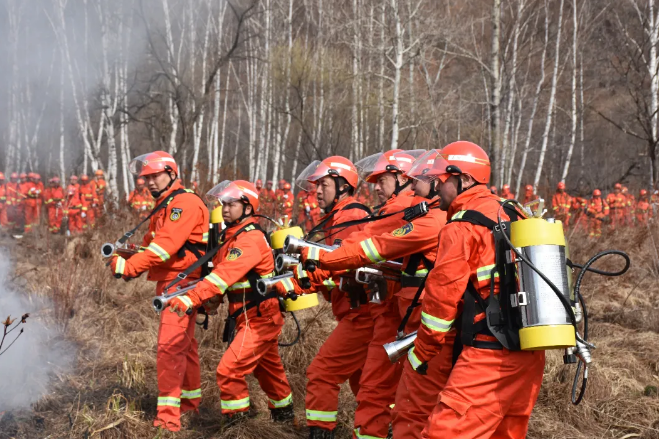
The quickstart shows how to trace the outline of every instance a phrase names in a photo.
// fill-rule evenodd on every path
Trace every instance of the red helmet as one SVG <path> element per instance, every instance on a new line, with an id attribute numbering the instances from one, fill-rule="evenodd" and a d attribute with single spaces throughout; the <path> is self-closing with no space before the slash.
<path id="1" fill-rule="evenodd" d="M 601 195 L 601 191 L 599 189 L 595 189 L 593 192 L 593 196 L 596 197 L 602 196 Z"/>
<path id="2" fill-rule="evenodd" d="M 617 183 L 614 185 L 614 189 L 622 189 L 622 185 L 619 183 Z"/>
<path id="3" fill-rule="evenodd" d="M 441 150 L 441 155 L 436 158 L 432 168 L 426 175 L 434 176 L 444 182 L 452 175 L 458 175 L 465 174 L 471 176 L 476 182 L 484 184 L 488 183 L 490 177 L 491 167 L 489 159 L 486 152 L 476 144 L 466 141 L 458 141 L 448 145 Z"/>
<path id="4" fill-rule="evenodd" d="M 172 171 L 178 175 L 178 168 L 175 159 L 169 154 L 163 151 L 156 151 L 154 152 L 142 155 L 132 160 L 129 166 L 130 171 L 133 175 L 142 176 L 154 174 L 162 172 Z"/>
<path id="5" fill-rule="evenodd" d="M 241 201 L 245 204 L 251 204 L 254 213 L 259 207 L 259 202 L 258 193 L 254 185 L 250 182 L 243 180 L 237 180 L 233 181 L 225 180 L 214 187 L 207 193 L 207 197 L 214 201 L 218 198 L 222 204 L 237 201 Z"/>
<path id="6" fill-rule="evenodd" d="M 136 184 L 139 185 L 144 185 L 146 183 L 144 178 L 140 177 L 138 177 L 136 181 Z"/>
<path id="7" fill-rule="evenodd" d="M 35 178 L 35 174 L 32 172 L 30 172 L 27 174 L 27 178 Z"/>
<path id="8" fill-rule="evenodd" d="M 50 183 L 55 184 L 59 184 L 60 182 L 60 178 L 57 176 L 53 176 L 49 181 Z"/>
<path id="9" fill-rule="evenodd" d="M 85 174 L 81 175 L 80 178 L 81 182 L 87 182 L 89 181 L 89 177 Z"/>
<path id="10" fill-rule="evenodd" d="M 12 172 L 10 176 L 11 179 L 17 179 L 19 178 L 19 174 L 15 172 Z"/>
<path id="11" fill-rule="evenodd" d="M 284 185 L 283 189 L 286 190 L 290 190 L 292 186 L 291 185 L 290 183 L 286 182 Z"/>
<path id="12" fill-rule="evenodd" d="M 533 186 L 531 185 L 526 185 L 525 190 L 528 191 L 533 191 Z"/>
<path id="13" fill-rule="evenodd" d="M 100 169 L 99 169 L 94 172 L 95 177 L 96 176 L 104 176 L 104 172 Z"/>
<path id="14" fill-rule="evenodd" d="M 19 177 L 21 178 L 19 179 L 23 179 L 23 180 L 27 178 L 27 174 L 25 173 L 21 173 Z"/>
<path id="15" fill-rule="evenodd" d="M 280 179 L 278 183 L 278 185 L 283 187 L 285 185 L 286 181 L 285 179 Z"/>
<path id="16" fill-rule="evenodd" d="M 386 173 L 401 174 L 407 173 L 411 168 L 415 160 L 427 151 L 421 150 L 407 151 L 397 150 L 391 150 L 385 152 L 377 153 L 363 159 L 356 163 L 355 166 L 358 170 L 362 179 L 370 183 L 376 183 L 379 176 Z"/>
<path id="17" fill-rule="evenodd" d="M 257 179 L 255 185 L 256 188 L 258 189 L 262 188 L 263 184 L 261 179 Z"/>
<path id="18" fill-rule="evenodd" d="M 273 181 L 271 180 L 267 180 L 266 185 L 273 185 Z"/>
<path id="19" fill-rule="evenodd" d="M 502 187 L 502 191 L 509 191 L 510 187 L 508 184 L 504 184 Z"/>
<path id="20" fill-rule="evenodd" d="M 643 189 L 641 189 L 640 192 L 640 196 L 646 196 L 647 194 L 647 190 Z"/>
<path id="21" fill-rule="evenodd" d="M 34 178 L 37 180 L 41 180 L 41 178 L 40 174 L 36 173 L 34 173 Z"/>
<path id="22" fill-rule="evenodd" d="M 322 177 L 330 176 L 334 178 L 343 177 L 351 187 L 357 188 L 359 177 L 357 170 L 352 162 L 346 158 L 341 156 L 332 156 L 320 161 L 317 160 L 308 165 L 297 178 L 296 182 L 301 188 L 306 190 L 311 189 Z"/>
<path id="23" fill-rule="evenodd" d="M 564 188 L 566 187 L 564 182 L 559 182 L 557 185 L 557 189 L 562 190 L 566 189 Z"/>
<path id="24" fill-rule="evenodd" d="M 70 181 L 77 181 L 78 179 L 79 178 L 75 175 L 71 175 L 70 177 Z"/>
<path id="25" fill-rule="evenodd" d="M 626 194 L 627 192 L 628 194 L 628 188 L 625 186 L 623 186 L 622 189 L 622 193 Z"/>

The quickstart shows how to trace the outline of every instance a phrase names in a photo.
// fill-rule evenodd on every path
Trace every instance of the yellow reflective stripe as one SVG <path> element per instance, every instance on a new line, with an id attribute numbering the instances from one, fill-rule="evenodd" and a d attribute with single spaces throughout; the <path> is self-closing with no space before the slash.
<path id="1" fill-rule="evenodd" d="M 308 277 L 306 270 L 304 270 L 303 266 L 300 262 L 298 265 L 297 263 L 297 278 L 299 279 Z"/>
<path id="2" fill-rule="evenodd" d="M 486 280 L 491 279 L 491 272 L 493 268 L 495 268 L 496 264 L 492 264 L 492 265 L 485 266 L 478 268 L 476 272 L 478 282 Z M 499 277 L 499 274 L 496 270 L 494 274 L 495 278 Z"/>
<path id="3" fill-rule="evenodd" d="M 249 396 L 245 398 L 238 400 L 221 400 L 221 408 L 224 410 L 239 410 L 247 408 L 250 406 L 250 400 Z"/>
<path id="4" fill-rule="evenodd" d="M 279 408 L 287 406 L 291 404 L 292 404 L 292 394 L 289 394 L 288 396 L 283 399 L 278 401 L 272 399 L 268 399 L 275 408 Z"/>
<path id="5" fill-rule="evenodd" d="M 150 250 L 164 262 L 168 260 L 171 256 L 161 247 L 157 244 L 153 242 L 151 242 L 147 248 L 147 250 Z"/>
<path id="6" fill-rule="evenodd" d="M 451 217 L 451 220 L 460 219 L 463 217 L 466 212 L 467 211 L 459 211 Z"/>
<path id="7" fill-rule="evenodd" d="M 281 283 L 284 287 L 287 292 L 295 291 L 294 290 L 294 285 L 291 279 L 292 278 L 286 278 L 281 281 Z"/>
<path id="8" fill-rule="evenodd" d="M 153 232 L 151 232 L 152 237 L 155 237 L 156 233 L 154 230 Z"/>
<path id="9" fill-rule="evenodd" d="M 250 288 L 251 286 L 248 280 L 244 282 L 238 282 L 228 287 L 228 291 Z M 262 279 L 274 277 L 274 272 L 261 276 Z"/>
<path id="10" fill-rule="evenodd" d="M 422 363 L 415 354 L 414 351 L 415 347 L 412 347 L 408 352 L 408 359 L 413 369 L 416 370 L 420 365 L 421 367 Z"/>
<path id="11" fill-rule="evenodd" d="M 315 421 L 324 422 L 336 422 L 337 418 L 337 411 L 320 411 L 316 410 L 306 409 L 306 419 Z"/>
<path id="12" fill-rule="evenodd" d="M 315 247 L 310 247 L 307 255 L 307 259 L 309 260 L 318 261 L 320 256 L 320 249 Z"/>
<path id="13" fill-rule="evenodd" d="M 385 260 L 378 252 L 371 238 L 365 240 L 360 243 L 362 249 L 371 262 L 376 263 L 381 262 Z"/>
<path id="14" fill-rule="evenodd" d="M 193 304 L 191 300 L 188 296 L 184 295 L 180 295 L 182 296 L 178 296 L 178 299 L 185 304 L 185 306 L 189 309 L 193 307 Z"/>
<path id="15" fill-rule="evenodd" d="M 181 399 L 192 399 L 201 398 L 201 389 L 199 388 L 200 389 L 188 390 L 182 390 L 181 393 Z"/>
<path id="16" fill-rule="evenodd" d="M 438 318 L 424 312 L 422 312 L 421 319 L 421 323 L 428 328 L 433 331 L 440 332 L 448 332 L 451 328 L 453 320 L 449 321 Z"/>
<path id="17" fill-rule="evenodd" d="M 163 406 L 180 407 L 180 398 L 172 397 L 158 397 L 158 401 L 157 405 L 159 406 Z"/>
<path id="18" fill-rule="evenodd" d="M 360 433 L 360 428 L 362 427 L 358 427 L 358 428 L 354 430 L 355 436 L 359 439 L 386 439 L 386 436 L 384 437 L 375 436 L 363 434 Z"/>
<path id="19" fill-rule="evenodd" d="M 336 287 L 336 283 L 331 278 L 323 281 L 323 285 L 329 290 L 334 288 Z"/>
<path id="20" fill-rule="evenodd" d="M 119 256 L 117 259 L 117 262 L 115 268 L 115 273 L 117 273 L 123 275 L 125 270 L 125 265 L 126 261 L 123 257 Z"/>
<path id="21" fill-rule="evenodd" d="M 402 277 L 403 276 L 412 277 L 424 277 L 428 274 L 428 270 L 426 269 L 419 269 L 421 270 L 417 270 L 413 276 L 410 275 L 404 272 L 401 272 Z"/>
<path id="22" fill-rule="evenodd" d="M 208 281 L 216 286 L 220 289 L 222 295 L 224 293 L 228 287 L 227 283 L 224 280 L 214 273 L 211 273 L 204 278 L 204 279 Z"/>
<path id="23" fill-rule="evenodd" d="M 208 232 L 204 232 L 202 236 L 202 243 L 206 243 L 208 242 L 209 234 Z"/>

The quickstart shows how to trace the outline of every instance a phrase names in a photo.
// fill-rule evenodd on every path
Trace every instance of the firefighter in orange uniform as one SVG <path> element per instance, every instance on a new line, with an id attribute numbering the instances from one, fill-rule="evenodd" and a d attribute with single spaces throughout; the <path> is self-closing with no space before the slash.
<path id="1" fill-rule="evenodd" d="M 383 234 L 375 235 L 361 241 L 345 241 L 342 247 L 331 252 L 319 252 L 319 266 L 323 269 L 353 269 L 387 260 L 403 259 L 402 280 L 394 297 L 400 316 L 388 316 L 390 322 L 394 322 L 393 337 L 376 341 L 378 337 L 374 335 L 372 347 L 379 350 L 369 352 L 361 383 L 361 389 L 367 386 L 364 378 L 368 376 L 368 369 L 385 371 L 387 367 L 377 362 L 381 359 L 376 355 L 372 359 L 372 353 L 383 351 L 382 344 L 393 340 L 398 330 L 408 332 L 416 331 L 420 323 L 420 309 L 414 299 L 422 281 L 435 260 L 438 241 L 438 232 L 446 221 L 446 213 L 434 208 L 427 214 L 408 222 L 403 219 L 401 227 Z M 431 373 L 427 376 L 420 376 L 410 369 L 401 371 L 398 363 L 392 382 L 380 381 L 379 391 L 384 395 L 395 396 L 395 403 L 392 413 L 393 438 L 418 438 L 436 401 L 437 394 L 446 381 L 451 368 L 451 354 L 445 356 L 438 356 Z M 430 168 L 440 150 L 433 150 L 418 158 L 406 172 L 407 177 L 415 179 L 413 185 L 415 194 L 414 203 L 436 199 L 437 193 L 433 182 L 423 180 L 424 171 Z M 356 437 L 386 437 L 389 423 L 388 417 L 382 417 L 380 428 L 375 431 L 367 425 L 367 434 L 357 426 Z M 398 388 L 395 394 L 389 394 L 388 384 Z M 359 420 L 359 407 L 354 419 Z M 376 332 L 378 329 L 378 321 L 376 317 Z M 407 322 L 402 322 L 403 316 Z"/>
<path id="2" fill-rule="evenodd" d="M 373 322 L 370 316 L 367 298 L 363 287 L 345 283 L 344 292 L 338 288 L 340 284 L 339 273 L 318 269 L 309 275 L 312 285 L 312 291 L 319 291 L 331 302 L 333 313 L 338 323 L 319 351 L 307 370 L 307 387 L 305 404 L 307 424 L 310 428 L 310 438 L 321 439 L 334 437 L 333 431 L 337 424 L 338 398 L 341 384 L 348 381 L 354 395 L 358 395 L 360 378 L 373 332 Z M 364 218 L 371 211 L 365 206 L 355 201 L 354 193 L 360 178 L 352 161 L 340 156 L 332 156 L 320 161 L 316 160 L 306 167 L 295 181 L 304 190 L 315 190 L 318 204 L 325 214 L 308 236 L 313 237 L 316 232 L 325 233 L 325 242 L 329 245 L 338 245 L 352 234 L 365 228 L 361 224 L 343 228 L 329 228 L 347 222 Z"/>
<path id="3" fill-rule="evenodd" d="M 611 220 L 610 227 L 612 231 L 617 227 L 625 226 L 625 211 L 627 207 L 627 199 L 622 193 L 622 186 L 619 182 L 614 185 L 614 192 L 608 194 L 606 198 L 606 203 L 610 209 L 611 213 Z"/>
<path id="4" fill-rule="evenodd" d="M 441 202 L 440 207 L 452 219 L 441 229 L 435 264 L 427 279 L 422 309 L 421 323 L 414 346 L 408 353 L 409 366 L 420 374 L 427 374 L 430 361 L 449 347 L 446 343 L 456 320 L 463 322 L 459 328 L 464 346 L 439 397 L 422 437 L 435 439 L 456 438 L 460 439 L 494 437 L 521 439 L 526 436 L 528 422 L 542 383 L 545 356 L 543 351 L 508 351 L 488 332 L 479 327 L 485 314 L 478 309 L 471 313 L 464 313 L 462 303 L 468 289 L 486 300 L 490 295 L 491 269 L 495 261 L 495 248 L 492 233 L 488 226 L 475 224 L 469 221 L 469 211 L 486 218 L 494 225 L 501 207 L 501 200 L 490 192 L 486 185 L 490 176 L 490 163 L 487 154 L 478 146 L 470 142 L 460 141 L 446 146 L 442 151 L 443 159 L 436 160 L 426 176 L 437 178 Z M 495 277 L 493 284 L 497 295 L 500 284 Z"/>
<path id="5" fill-rule="evenodd" d="M 157 294 L 161 294 L 165 288 L 177 275 L 195 262 L 203 255 L 208 241 L 209 213 L 203 201 L 191 191 L 187 190 L 177 181 L 178 167 L 173 157 L 166 152 L 158 151 L 135 158 L 130 165 L 130 172 L 145 179 L 148 188 L 156 202 L 156 211 L 150 220 L 148 231 L 141 245 L 147 249 L 127 259 L 114 255 L 110 263 L 113 274 L 120 275 L 125 279 L 135 278 L 148 271 L 148 280 L 155 281 Z M 195 329 L 196 311 L 181 316 L 171 312 L 161 312 L 157 352 L 157 372 L 159 393 L 156 418 L 153 425 L 171 431 L 180 431 L 180 414 L 189 411 L 196 411 L 201 401 L 200 372 L 197 345 L 194 335 Z M 188 281 L 201 278 L 201 268 L 187 276 Z"/>
<path id="6" fill-rule="evenodd" d="M 308 210 L 310 213 L 310 208 L 307 202 L 308 197 L 309 193 L 305 190 L 300 190 L 296 196 L 297 202 L 297 220 L 296 224 L 301 227 L 305 230 L 311 230 L 307 226 L 307 222 Z"/>
<path id="7" fill-rule="evenodd" d="M 217 369 L 217 382 L 220 389 L 222 413 L 230 420 L 242 417 L 250 409 L 250 397 L 245 377 L 253 373 L 269 399 L 269 405 L 272 419 L 278 422 L 290 422 L 294 420 L 292 395 L 278 351 L 278 341 L 284 322 L 275 292 L 262 297 L 256 290 L 257 279 L 272 277 L 274 273 L 274 259 L 267 240 L 256 219 L 252 215 L 259 207 L 258 193 L 252 183 L 242 180 L 222 182 L 209 191 L 208 196 L 217 198 L 222 204 L 222 213 L 225 226 L 220 249 L 213 259 L 213 271 L 207 276 L 190 292 L 173 300 L 170 309 L 183 315 L 187 311 L 197 308 L 205 302 L 218 296 L 226 296 L 229 303 L 229 316 L 225 330 L 225 339 L 229 344 Z"/>
<path id="8" fill-rule="evenodd" d="M 64 192 L 60 184 L 60 178 L 56 176 L 49 180 L 49 187 L 45 189 L 43 196 L 48 215 L 48 222 L 49 232 L 54 234 L 60 233 L 63 214 L 63 210 Z"/>
<path id="9" fill-rule="evenodd" d="M 37 224 L 41 224 L 40 223 L 42 212 L 42 208 L 45 200 L 44 196 L 44 192 L 45 188 L 42 180 L 40 174 L 36 173 L 34 175 L 36 185 L 40 195 L 37 199 L 38 203 L 37 216 Z"/>
<path id="10" fill-rule="evenodd" d="M 30 172 L 21 187 L 21 193 L 25 195 L 24 204 L 25 230 L 26 234 L 32 231 L 33 226 L 38 225 L 39 215 L 39 199 L 41 196 L 41 192 L 36 182 L 35 174 Z"/>
<path id="11" fill-rule="evenodd" d="M 533 186 L 531 185 L 526 185 L 525 190 L 525 194 L 523 204 L 525 204 L 529 203 L 538 199 L 538 197 L 534 192 Z"/>
<path id="12" fill-rule="evenodd" d="M 642 227 L 646 227 L 646 226 L 653 216 L 653 210 L 648 200 L 647 191 L 648 190 L 642 189 L 639 195 L 639 200 L 635 207 L 634 211 L 635 215 L 635 220 L 637 225 Z"/>
<path id="13" fill-rule="evenodd" d="M 552 198 L 552 209 L 554 217 L 562 222 L 564 230 L 566 230 L 570 223 L 572 199 L 565 190 L 565 182 L 559 182 L 555 193 Z"/>
<path id="14" fill-rule="evenodd" d="M 7 227 L 10 229 L 14 229 L 17 227 L 23 227 L 22 208 L 23 198 L 20 192 L 20 185 L 19 174 L 15 173 L 10 174 L 10 182 L 6 184 L 7 198 L 6 204 L 7 208 Z"/>
<path id="15" fill-rule="evenodd" d="M 145 185 L 146 183 L 143 177 L 138 177 L 136 181 L 136 186 L 129 196 L 128 202 L 130 206 L 138 215 L 140 219 L 144 219 L 149 215 L 150 211 L 155 206 L 151 195 Z"/>
<path id="16" fill-rule="evenodd" d="M 69 184 L 66 191 L 66 196 L 63 207 L 63 215 L 67 215 L 67 222 L 68 232 L 71 234 L 76 234 L 82 232 L 83 228 L 83 223 L 84 221 L 81 216 L 82 210 L 82 202 L 79 193 L 77 184 Z M 77 181 L 77 176 L 70 176 L 70 182 Z"/>
<path id="17" fill-rule="evenodd" d="M 96 213 L 96 217 L 100 218 L 104 212 L 104 205 L 105 201 L 106 191 L 107 184 L 104 178 L 104 173 L 101 169 L 95 170 L 95 183 L 97 199 L 98 199 L 98 204 Z"/>
<path id="18" fill-rule="evenodd" d="M 7 186 L 4 173 L 0 172 L 0 228 L 5 228 L 8 226 L 7 209 Z"/>
<path id="19" fill-rule="evenodd" d="M 589 237 L 594 238 L 598 238 L 601 236 L 602 226 L 602 222 L 606 221 L 609 216 L 610 208 L 606 201 L 601 198 L 601 192 L 598 188 L 593 191 L 592 197 L 588 204 L 587 210 L 587 214 L 590 218 L 589 227 Z M 613 202 L 617 201 L 616 197 Z"/>
<path id="20" fill-rule="evenodd" d="M 357 202 L 373 208 L 373 202 L 372 195 L 367 182 L 361 182 L 356 198 Z"/>
<path id="21" fill-rule="evenodd" d="M 622 186 L 622 194 L 625 198 L 624 215 L 625 224 L 628 226 L 633 226 L 634 219 L 633 214 L 635 208 L 636 202 L 635 195 L 631 194 L 626 186 Z"/>
<path id="22" fill-rule="evenodd" d="M 277 199 L 277 209 L 279 213 L 279 217 L 283 222 L 284 226 L 287 226 L 293 218 L 294 196 L 291 190 L 291 184 L 287 182 L 284 182 L 282 191 Z"/>
<path id="23" fill-rule="evenodd" d="M 510 191 L 510 187 L 508 184 L 504 184 L 501 191 L 501 198 L 508 199 L 515 199 L 515 194 Z"/>
<path id="24" fill-rule="evenodd" d="M 80 179 L 79 193 L 83 204 L 81 216 L 83 223 L 83 230 L 89 230 L 95 227 L 95 212 L 98 205 L 98 201 L 96 193 L 96 188 L 87 175 L 83 174 Z"/>

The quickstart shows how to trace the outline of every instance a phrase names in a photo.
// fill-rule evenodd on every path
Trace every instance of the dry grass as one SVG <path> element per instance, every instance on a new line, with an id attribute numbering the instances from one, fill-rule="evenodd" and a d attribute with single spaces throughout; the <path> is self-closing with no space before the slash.
<path id="1" fill-rule="evenodd" d="M 150 426 L 156 406 L 155 350 L 158 320 L 149 306 L 154 286 L 141 278 L 127 283 L 112 279 L 98 253 L 102 242 L 119 237 L 119 228 L 104 227 L 102 238 L 99 231 L 81 238 L 66 240 L 62 237 L 30 237 L 12 248 L 18 274 L 17 283 L 32 294 L 46 294 L 55 301 L 52 317 L 79 349 L 75 369 L 68 374 L 54 379 L 54 391 L 35 403 L 32 410 L 7 414 L 0 421 L 0 438 L 151 438 L 155 437 L 260 439 L 306 437 L 306 431 L 277 426 L 270 421 L 265 396 L 253 379 L 249 380 L 251 396 L 260 415 L 237 426 L 223 429 L 219 421 L 219 391 L 214 379 L 214 372 L 225 347 L 221 340 L 223 318 L 213 317 L 208 331 L 198 330 L 202 371 L 203 407 L 199 415 L 185 416 L 183 432 L 160 434 Z M 659 438 L 659 288 L 657 281 L 659 262 L 647 231 L 620 233 L 592 243 L 577 235 L 572 237 L 572 259 L 584 263 L 587 256 L 605 248 L 618 248 L 630 252 L 634 268 L 623 278 L 605 278 L 588 274 L 582 291 L 589 305 L 591 324 L 591 340 L 597 344 L 586 400 L 576 408 L 569 403 L 574 367 L 562 365 L 562 354 L 554 351 L 548 355 L 544 385 L 530 424 L 529 438 Z M 304 336 L 294 348 L 282 348 L 281 352 L 294 394 L 296 413 L 301 420 L 304 416 L 305 369 L 334 325 L 329 306 L 324 305 L 299 314 Z M 355 402 L 348 389 L 344 388 L 341 397 L 339 437 L 349 437 Z M 292 322 L 289 318 L 283 338 L 289 341 L 294 335 Z M 604 261 L 599 266 L 614 269 L 615 261 Z M 659 243 L 659 233 L 653 239 Z"/>

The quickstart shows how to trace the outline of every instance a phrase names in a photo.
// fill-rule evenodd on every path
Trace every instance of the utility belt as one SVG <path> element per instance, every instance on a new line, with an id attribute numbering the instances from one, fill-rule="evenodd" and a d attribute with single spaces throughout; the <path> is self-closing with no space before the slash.
<path id="1" fill-rule="evenodd" d="M 364 288 L 363 284 L 358 283 L 353 277 L 341 277 L 340 279 L 339 290 L 347 294 L 350 302 L 350 309 L 356 309 L 360 307 L 358 306 L 364 305 L 369 303 L 368 296 Z"/>
<path id="2" fill-rule="evenodd" d="M 249 302 L 232 313 L 228 314 L 225 324 L 223 334 L 223 341 L 229 344 L 231 344 L 235 336 L 235 330 L 237 326 L 237 320 L 239 316 L 251 309 L 257 307 L 257 316 L 261 318 L 260 305 L 268 300 L 277 298 L 277 293 L 274 291 L 265 296 L 261 296 L 255 290 L 248 293 L 241 294 L 237 293 L 232 294 L 228 292 L 228 297 L 229 303 Z"/>
<path id="3" fill-rule="evenodd" d="M 424 277 L 411 276 L 402 275 L 404 276 L 401 276 L 401 287 L 403 288 L 412 287 L 416 287 L 418 288 L 423 283 L 424 279 Z"/>

